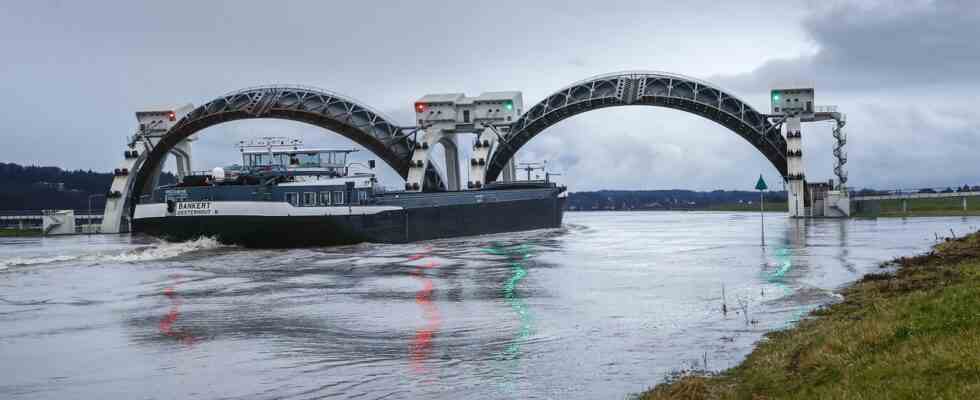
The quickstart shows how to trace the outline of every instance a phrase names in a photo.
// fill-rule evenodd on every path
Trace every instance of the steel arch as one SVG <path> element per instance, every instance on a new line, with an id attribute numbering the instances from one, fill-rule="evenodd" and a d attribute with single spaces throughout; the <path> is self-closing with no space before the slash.
<path id="1" fill-rule="evenodd" d="M 513 123 L 491 158 L 485 177 L 485 183 L 496 180 L 507 162 L 513 157 L 516 151 L 536 135 L 560 121 L 578 114 L 602 108 L 635 105 L 641 105 L 665 107 L 693 113 L 718 123 L 746 139 L 768 159 L 784 177 L 787 173 L 786 152 L 786 143 L 780 132 L 767 119 L 765 115 L 756 111 L 744 101 L 712 84 L 693 78 L 671 73 L 648 71 L 626 71 L 596 76 L 575 83 L 553 93 L 529 109 Z"/>
<path id="2" fill-rule="evenodd" d="M 219 97 L 193 110 L 176 123 L 153 148 L 140 168 L 134 180 L 133 197 L 138 199 L 153 170 L 178 143 L 197 132 L 209 127 L 230 121 L 246 119 L 282 119 L 303 122 L 330 130 L 350 139 L 374 153 L 402 176 L 406 178 L 409 168 L 409 163 L 415 142 L 406 136 L 402 129 L 382 114 L 346 96 L 322 89 L 295 85 L 282 86 L 262 86 L 243 89 Z M 436 174 L 427 174 L 427 178 L 432 177 L 436 186 L 443 185 Z"/>

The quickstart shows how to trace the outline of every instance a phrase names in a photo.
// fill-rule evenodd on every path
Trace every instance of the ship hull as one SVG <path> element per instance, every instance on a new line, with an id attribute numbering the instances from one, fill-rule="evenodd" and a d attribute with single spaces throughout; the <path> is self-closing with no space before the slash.
<path id="1" fill-rule="evenodd" d="M 284 203 L 208 202 L 192 212 L 164 211 L 166 204 L 139 205 L 133 220 L 133 231 L 176 241 L 190 240 L 200 237 L 215 237 L 221 242 L 249 247 L 274 248 L 345 245 L 365 242 L 388 243 L 403 243 L 424 240 L 561 227 L 565 199 L 551 192 L 549 195 L 503 201 L 444 201 L 445 205 L 399 207 L 397 201 L 391 200 L 384 206 L 364 206 L 313 208 L 293 208 Z M 284 212 L 273 207 L 287 207 Z"/>

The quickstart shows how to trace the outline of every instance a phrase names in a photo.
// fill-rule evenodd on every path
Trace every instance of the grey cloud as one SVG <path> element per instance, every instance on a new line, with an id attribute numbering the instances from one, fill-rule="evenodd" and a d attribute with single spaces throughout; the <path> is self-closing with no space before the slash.
<path id="1" fill-rule="evenodd" d="M 821 101 L 840 105 L 850 116 L 852 181 L 862 185 L 903 185 L 928 181 L 915 162 L 941 168 L 938 159 L 963 161 L 978 150 L 971 98 L 979 79 L 969 71 L 978 69 L 976 2 L 850 3 L 813 11 L 794 1 L 740 2 L 612 2 L 598 7 L 592 1 L 526 2 L 505 0 L 497 2 L 267 2 L 263 1 L 81 2 L 12 2 L 0 6 L 0 48 L 5 76 L 0 82 L 0 134 L 5 141 L 0 160 L 110 170 L 119 162 L 119 148 L 134 126 L 133 111 L 150 104 L 203 103 L 227 91 L 266 83 L 297 83 L 323 87 L 350 95 L 408 125 L 414 119 L 410 103 L 425 93 L 521 90 L 528 106 L 568 83 L 596 74 L 629 69 L 655 69 L 706 77 L 731 89 L 760 109 L 767 103 L 766 89 L 784 82 L 814 83 Z M 534 139 L 522 153 L 522 160 L 548 160 L 573 190 L 612 188 L 750 188 L 759 172 L 777 181 L 773 167 L 746 142 L 716 124 L 682 112 L 633 108 L 591 112 L 565 121 Z M 276 121 L 221 125 L 208 129 L 197 144 L 198 168 L 234 160 L 233 143 L 240 137 L 279 134 L 305 137 L 309 143 L 350 146 L 347 140 L 301 124 Z M 808 176 L 830 177 L 829 129 L 821 126 L 806 140 Z M 918 132 L 919 149 L 890 144 L 890 137 L 908 137 Z M 389 170 L 382 175 L 390 186 L 400 186 L 399 178 Z M 919 104 L 920 119 L 906 116 L 910 103 Z M 937 97 L 937 85 L 956 94 L 956 99 Z M 931 151 L 952 143 L 952 153 L 943 155 Z M 969 179 L 970 171 L 953 179 Z"/>
<path id="2" fill-rule="evenodd" d="M 980 182 L 975 160 L 980 148 L 980 120 L 972 108 L 980 82 L 976 73 L 980 67 L 980 3 L 973 1 L 940 1 L 917 2 L 845 2 L 812 9 L 810 15 L 802 20 L 802 26 L 817 50 L 813 53 L 793 58 L 770 60 L 750 72 L 733 75 L 718 74 L 710 79 L 747 96 L 760 106 L 767 104 L 766 92 L 769 88 L 808 86 L 816 88 L 818 104 L 835 104 L 848 115 L 848 143 L 850 183 L 857 186 L 887 188 L 959 185 Z M 810 133 L 804 137 L 808 176 L 828 175 L 834 161 L 829 156 L 833 141 L 828 127 L 807 128 Z"/>
<path id="3" fill-rule="evenodd" d="M 746 90 L 801 84 L 815 86 L 823 90 L 845 91 L 937 85 L 978 86 L 976 74 L 980 66 L 980 3 L 976 1 L 939 0 L 926 2 L 891 1 L 873 2 L 846 2 L 815 10 L 801 25 L 818 48 L 816 53 L 802 57 L 769 61 L 751 72 L 732 76 L 719 75 L 715 79 L 735 89 Z"/>
<path id="4" fill-rule="evenodd" d="M 588 63 L 584 57 L 579 56 L 579 57 L 572 58 L 569 62 L 569 64 L 575 67 L 583 67 L 587 66 Z"/>
<path id="5" fill-rule="evenodd" d="M 967 185 L 975 185 L 977 181 L 977 160 L 980 155 L 980 117 L 975 115 L 967 117 L 912 105 L 894 107 L 875 104 L 864 104 L 857 111 L 864 114 L 873 115 L 876 122 L 875 126 L 868 126 L 851 135 L 850 158 L 854 165 L 854 173 L 857 182 L 873 182 L 885 187 L 898 188 Z"/>

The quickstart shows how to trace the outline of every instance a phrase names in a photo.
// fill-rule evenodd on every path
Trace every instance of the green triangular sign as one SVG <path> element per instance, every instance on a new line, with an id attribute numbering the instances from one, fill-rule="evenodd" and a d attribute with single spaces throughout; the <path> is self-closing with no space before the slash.
<path id="1" fill-rule="evenodd" d="M 755 187 L 756 190 L 766 190 L 768 187 L 761 174 L 760 175 L 760 176 Z"/>

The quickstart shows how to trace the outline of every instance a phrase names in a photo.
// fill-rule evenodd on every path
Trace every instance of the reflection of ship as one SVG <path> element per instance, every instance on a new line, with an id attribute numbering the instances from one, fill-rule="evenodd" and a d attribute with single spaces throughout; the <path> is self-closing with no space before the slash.
<path id="1" fill-rule="evenodd" d="M 371 173 L 348 173 L 347 155 L 357 150 L 336 150 L 301 148 L 294 142 L 284 146 L 265 144 L 260 150 L 242 146 L 243 165 L 224 168 L 186 176 L 179 184 L 158 187 L 136 206 L 132 230 L 177 241 L 213 235 L 223 242 L 255 247 L 284 247 L 349 244 L 368 241 L 393 243 L 440 238 L 559 227 L 561 223 L 565 201 L 564 188 L 548 181 L 526 181 L 488 184 L 479 190 L 422 193 L 384 190 Z"/>

